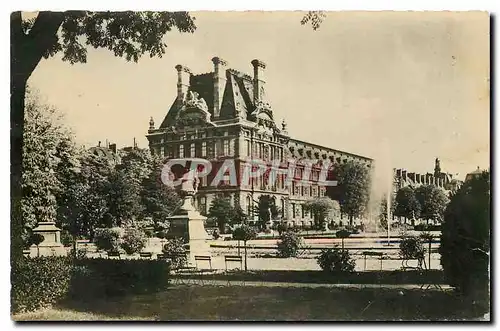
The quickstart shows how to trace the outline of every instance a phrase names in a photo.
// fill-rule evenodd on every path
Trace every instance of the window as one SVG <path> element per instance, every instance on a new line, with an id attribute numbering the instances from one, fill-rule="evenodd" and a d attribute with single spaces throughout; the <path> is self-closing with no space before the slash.
<path id="1" fill-rule="evenodd" d="M 230 155 L 229 150 L 229 140 L 224 140 L 223 143 L 223 155 L 227 156 Z"/>
<path id="2" fill-rule="evenodd" d="M 282 198 L 281 200 L 281 210 L 282 218 L 285 218 L 285 202 Z"/>
<path id="3" fill-rule="evenodd" d="M 184 157 L 184 145 L 181 144 L 179 147 L 179 156 L 180 158 Z"/>
<path id="4" fill-rule="evenodd" d="M 292 208 L 292 217 L 294 218 L 296 217 L 296 213 L 295 204 L 293 203 L 291 204 Z"/>
<path id="5" fill-rule="evenodd" d="M 305 210 L 304 205 L 301 205 L 301 215 L 302 213 L 301 217 L 304 218 L 305 216 Z"/>
<path id="6" fill-rule="evenodd" d="M 195 143 L 191 143 L 190 146 L 190 157 L 194 157 L 196 156 L 195 153 L 196 152 Z"/>
<path id="7" fill-rule="evenodd" d="M 249 140 L 245 140 L 246 150 L 246 156 L 251 156 L 251 147 L 250 142 Z"/>
<path id="8" fill-rule="evenodd" d="M 229 148 L 229 155 L 233 156 L 234 154 L 235 156 L 235 139 L 231 139 L 230 141 Z"/>
<path id="9" fill-rule="evenodd" d="M 200 156 L 205 157 L 207 156 L 207 144 L 205 140 L 203 143 L 202 141 L 202 150 L 201 154 L 203 154 Z"/>

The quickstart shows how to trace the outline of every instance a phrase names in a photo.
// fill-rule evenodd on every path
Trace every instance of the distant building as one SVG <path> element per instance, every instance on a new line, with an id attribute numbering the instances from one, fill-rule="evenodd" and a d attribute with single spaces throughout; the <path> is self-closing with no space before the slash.
<path id="1" fill-rule="evenodd" d="M 322 164 L 326 161 L 337 164 L 352 161 L 371 167 L 373 162 L 370 158 L 294 139 L 289 135 L 285 121 L 278 125 L 275 120 L 272 107 L 266 95 L 264 74 L 266 66 L 261 60 L 252 60 L 253 76 L 228 68 L 226 62 L 215 56 L 212 60 L 214 66 L 212 72 L 195 75 L 185 66 L 177 65 L 177 96 L 160 125 L 156 127 L 153 119 L 150 120 L 147 137 L 151 151 L 168 159 L 194 157 L 210 160 L 212 164 L 212 173 L 207 177 L 202 178 L 196 199 L 196 203 L 200 212 L 206 213 L 213 199 L 218 195 L 230 197 L 233 204 L 238 205 L 248 214 L 252 215 L 255 203 L 261 195 L 270 195 L 275 201 L 276 205 L 281 211 L 280 217 L 298 225 L 311 225 L 312 218 L 303 206 L 305 200 L 326 195 L 326 187 L 319 184 L 318 175 Z M 294 180 L 288 188 L 280 174 L 274 183 L 270 183 L 267 172 L 245 184 L 238 181 L 237 186 L 224 182 L 216 187 L 209 185 L 225 159 L 234 159 L 239 176 L 255 157 L 270 163 L 279 159 L 280 167 L 288 168 L 287 160 L 294 159 L 298 161 L 295 171 L 299 176 L 304 172 L 306 159 L 314 164 L 311 177 L 306 186 L 298 186 Z"/>
<path id="2" fill-rule="evenodd" d="M 429 172 L 424 174 L 412 172 L 409 172 L 405 169 L 395 169 L 394 185 L 396 190 L 406 187 L 416 188 L 422 185 L 434 185 L 446 191 L 452 191 L 457 190 L 460 185 L 460 180 L 454 179 L 452 174 L 443 172 L 441 170 L 440 164 L 440 160 L 436 157 L 435 162 L 434 172 L 432 173 Z"/>
<path id="3" fill-rule="evenodd" d="M 468 181 L 474 178 L 481 176 L 484 170 L 481 170 L 478 166 L 476 170 L 472 172 L 467 174 L 465 178 L 465 181 Z"/>
<path id="4" fill-rule="evenodd" d="M 119 153 L 118 153 L 116 144 L 110 144 L 106 143 L 105 147 L 101 145 L 101 141 L 99 141 L 97 146 L 91 147 L 89 148 L 89 152 L 93 153 L 94 155 L 102 157 L 106 157 L 111 163 L 111 164 L 116 165 L 121 163 L 121 158 Z"/>

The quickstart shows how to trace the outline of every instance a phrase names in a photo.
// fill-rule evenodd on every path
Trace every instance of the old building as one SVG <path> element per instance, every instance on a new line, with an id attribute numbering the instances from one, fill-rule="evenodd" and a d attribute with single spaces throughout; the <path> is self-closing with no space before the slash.
<path id="1" fill-rule="evenodd" d="M 212 172 L 206 177 L 202 177 L 196 200 L 197 206 L 202 213 L 206 213 L 214 197 L 219 194 L 229 196 L 234 204 L 239 204 L 248 214 L 252 214 L 252 207 L 261 195 L 269 195 L 274 198 L 281 214 L 281 218 L 300 225 L 311 224 L 311 217 L 303 207 L 303 203 L 309 199 L 325 195 L 326 188 L 320 182 L 320 169 L 327 162 L 331 164 L 351 161 L 360 162 L 368 167 L 372 167 L 372 159 L 295 139 L 288 133 L 285 121 L 278 123 L 274 117 L 271 98 L 266 95 L 265 64 L 259 60 L 252 60 L 253 76 L 228 68 L 227 62 L 217 57 L 213 57 L 213 72 L 194 75 L 186 66 L 177 65 L 177 96 L 160 125 L 156 127 L 153 119 L 150 120 L 147 137 L 151 151 L 168 159 L 197 157 L 209 160 L 212 164 Z M 273 184 L 269 179 L 269 171 L 247 182 L 241 180 L 241 176 L 254 159 L 259 159 L 282 169 L 287 169 L 290 165 L 289 160 L 295 160 L 297 164 L 294 170 L 295 177 L 303 180 L 306 172 L 310 174 L 304 185 L 300 185 L 294 180 L 287 186 L 285 174 L 279 174 Z M 237 183 L 224 180 L 217 185 L 210 185 L 224 161 L 228 159 L 234 160 L 238 179 Z M 309 170 L 307 164 L 312 164 Z"/>
<path id="2" fill-rule="evenodd" d="M 395 169 L 395 189 L 397 190 L 403 187 L 408 187 L 416 188 L 422 185 L 434 185 L 446 191 L 456 191 L 460 185 L 460 181 L 454 179 L 452 174 L 441 171 L 440 160 L 436 158 L 435 161 L 434 171 L 423 174 L 421 173 L 409 172 L 405 169 Z"/>

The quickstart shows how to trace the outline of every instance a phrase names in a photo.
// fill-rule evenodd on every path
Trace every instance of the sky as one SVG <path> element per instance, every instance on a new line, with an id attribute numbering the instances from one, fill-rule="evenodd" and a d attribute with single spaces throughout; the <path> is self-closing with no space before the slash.
<path id="1" fill-rule="evenodd" d="M 300 24 L 302 12 L 194 12 L 197 28 L 194 34 L 168 33 L 165 38 L 168 48 L 163 58 L 142 57 L 138 63 L 129 63 L 106 50 L 89 49 L 87 63 L 71 65 L 62 61 L 60 55 L 41 61 L 29 80 L 29 85 L 39 91 L 45 101 L 57 107 L 63 113 L 78 142 L 90 147 L 106 141 L 115 142 L 120 147 L 132 145 L 134 137 L 140 147 L 147 147 L 146 135 L 150 116 L 159 126 L 176 96 L 177 64 L 186 65 L 195 74 L 213 71 L 212 57 L 219 56 L 228 62 L 229 67 L 252 74 L 251 60 L 259 59 L 265 62 L 266 92 L 278 123 L 285 117 L 290 135 L 298 139 L 373 158 L 381 168 L 404 168 L 411 172 L 433 172 L 435 157 L 441 159 L 441 169 L 462 178 L 476 167 L 489 168 L 490 133 L 489 82 L 489 15 L 484 12 L 329 12 L 319 30 Z"/>

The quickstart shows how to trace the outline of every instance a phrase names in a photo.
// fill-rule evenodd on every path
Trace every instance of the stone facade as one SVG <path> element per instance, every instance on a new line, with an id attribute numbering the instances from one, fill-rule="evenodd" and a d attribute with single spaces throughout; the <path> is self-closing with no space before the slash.
<path id="1" fill-rule="evenodd" d="M 303 203 L 309 199 L 325 195 L 326 189 L 319 181 L 319 170 L 325 160 L 332 164 L 353 161 L 372 167 L 373 159 L 294 139 L 290 136 L 284 121 L 278 125 L 274 117 L 271 104 L 265 93 L 265 64 L 258 60 L 252 60 L 253 76 L 228 68 L 227 62 L 215 56 L 212 60 L 214 68 L 213 72 L 195 75 L 186 66 L 178 65 L 177 96 L 161 124 L 157 128 L 152 118 L 150 122 L 147 137 L 151 152 L 162 156 L 166 159 L 195 157 L 209 160 L 212 164 L 212 172 L 206 177 L 202 178 L 195 201 L 195 205 L 201 213 L 206 213 L 213 199 L 218 195 L 224 195 L 230 197 L 233 203 L 239 204 L 244 211 L 251 215 L 252 207 L 261 195 L 270 195 L 275 198 L 277 207 L 281 210 L 280 218 L 301 225 L 311 224 L 312 218 L 302 207 Z M 269 171 L 246 183 L 240 178 L 243 171 L 255 158 L 284 169 L 289 166 L 288 160 L 292 159 L 297 161 L 295 171 L 296 176 L 304 179 L 303 172 L 308 171 L 311 175 L 302 187 L 293 180 L 289 186 L 285 184 L 285 175 L 278 175 L 274 184 L 269 182 Z M 238 180 L 237 184 L 224 181 L 216 186 L 210 185 L 220 167 L 226 159 L 234 159 Z M 306 163 L 314 164 L 309 172 Z"/>
<path id="2" fill-rule="evenodd" d="M 452 174 L 443 172 L 441 170 L 440 164 L 440 160 L 436 158 L 435 163 L 434 172 L 430 174 L 430 172 L 423 174 L 413 172 L 409 172 L 405 169 L 394 169 L 395 187 L 396 192 L 401 188 L 409 186 L 409 187 L 416 188 L 422 185 L 434 185 L 446 191 L 454 191 L 460 186 L 461 182 L 456 179 L 454 179 Z"/>

